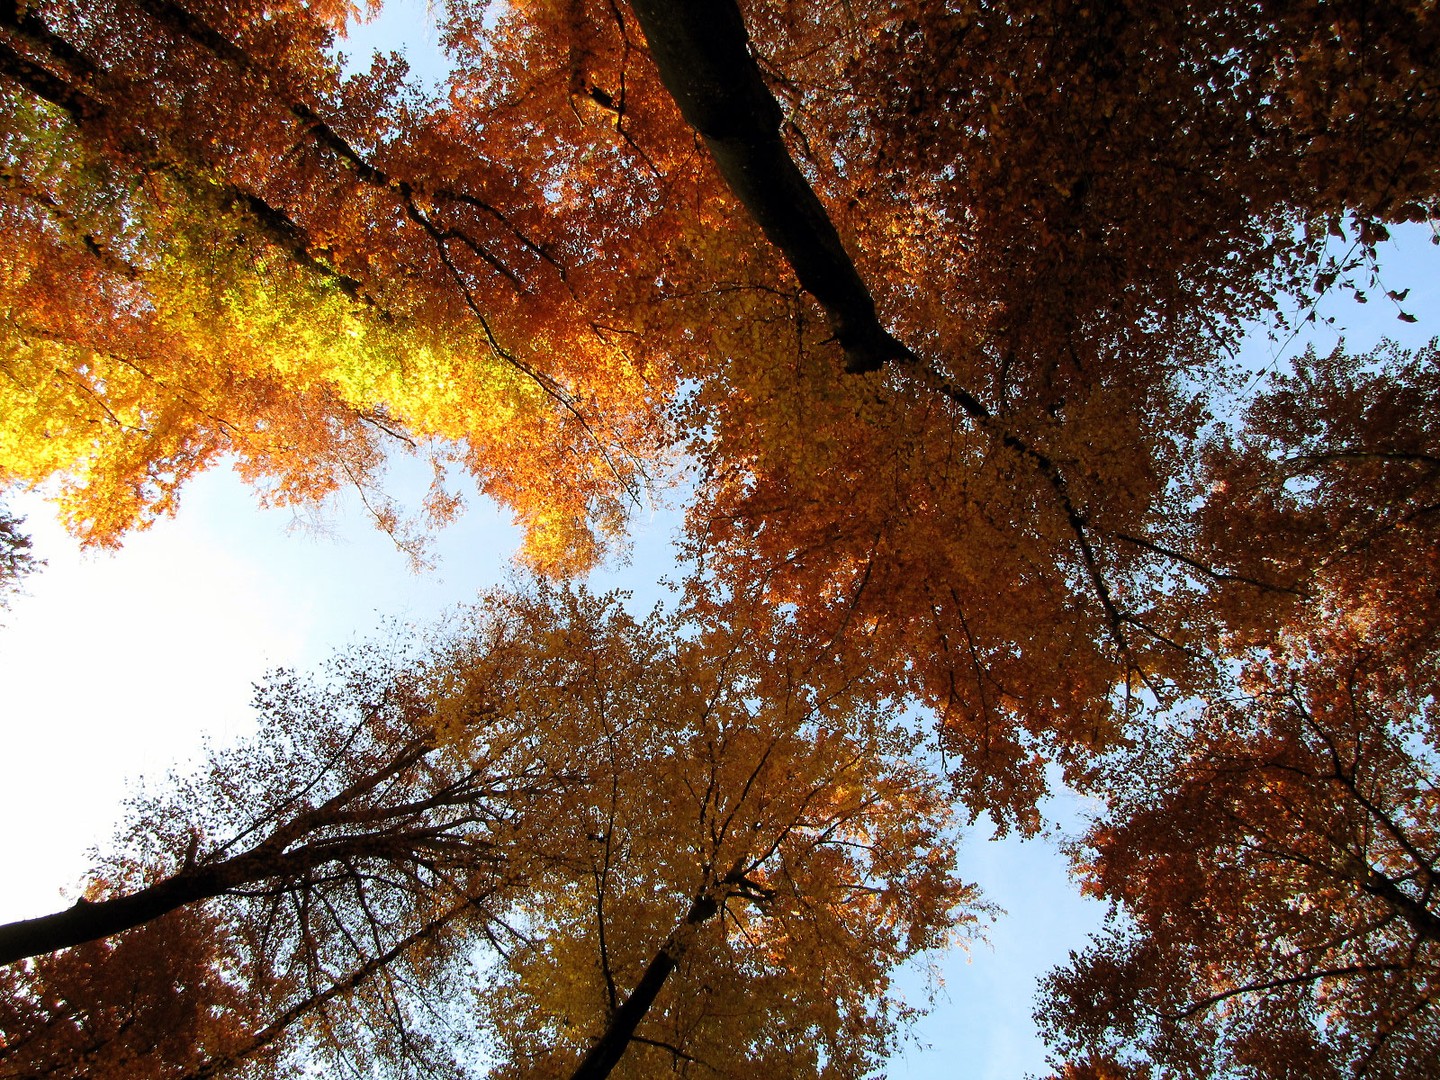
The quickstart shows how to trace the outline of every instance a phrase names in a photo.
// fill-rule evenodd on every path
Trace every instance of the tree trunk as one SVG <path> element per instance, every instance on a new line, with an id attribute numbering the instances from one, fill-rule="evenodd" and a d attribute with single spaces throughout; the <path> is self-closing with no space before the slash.
<path id="1" fill-rule="evenodd" d="M 303 846 L 287 852 L 279 852 L 273 840 L 220 862 L 188 869 L 132 893 L 94 902 L 83 899 L 61 912 L 0 925 L 0 965 L 94 941 L 141 925 L 190 903 L 219 896 L 241 886 L 277 879 L 295 879 L 305 872 L 334 861 L 380 855 L 394 856 L 394 840 L 381 834 L 366 834 L 342 843 L 331 841 L 319 846 Z"/>
<path id="2" fill-rule="evenodd" d="M 1366 866 L 1360 884 L 1363 891 L 1384 901 L 1393 911 L 1407 922 L 1421 941 L 1440 942 L 1440 917 L 1418 900 L 1408 895 L 1390 878 Z"/>
<path id="3" fill-rule="evenodd" d="M 0 965 L 99 939 L 141 925 L 189 903 L 217 895 L 238 883 L 221 872 L 226 863 L 212 867 L 179 874 L 131 894 L 97 902 L 82 899 L 66 910 L 37 918 L 21 920 L 0 926 Z"/>
<path id="4" fill-rule="evenodd" d="M 632 0 L 632 7 L 643 30 L 663 82 L 688 124 L 702 136 L 727 185 L 792 267 L 801 285 L 819 301 L 844 352 L 846 371 L 865 372 L 912 354 L 880 324 L 871 294 L 849 256 L 827 212 L 791 156 L 780 134 L 784 116 L 749 50 L 744 20 L 734 0 Z"/>
<path id="5" fill-rule="evenodd" d="M 573 1073 L 571 1080 L 604 1080 L 620 1060 L 628 1046 L 637 1027 L 655 1001 L 667 978 L 677 965 L 689 943 L 689 931 L 713 917 L 720 910 L 717 901 L 707 894 L 695 899 L 681 924 L 668 937 L 648 966 L 633 991 L 614 1013 L 605 1031 L 587 1053 Z"/>

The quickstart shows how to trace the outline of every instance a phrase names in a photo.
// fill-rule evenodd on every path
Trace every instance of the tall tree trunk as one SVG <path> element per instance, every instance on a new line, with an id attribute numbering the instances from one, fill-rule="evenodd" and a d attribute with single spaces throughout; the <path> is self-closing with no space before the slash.
<path id="1" fill-rule="evenodd" d="M 131 894 L 97 902 L 82 899 L 66 910 L 40 917 L 16 921 L 0 926 L 0 965 L 66 948 L 105 937 L 150 921 L 191 902 L 220 894 L 227 886 L 218 879 L 217 867 L 198 872 L 183 873 Z"/>
<path id="2" fill-rule="evenodd" d="M 381 859 L 393 862 L 414 860 L 444 842 L 449 826 L 428 824 L 416 817 L 445 803 L 445 799 L 425 799 L 396 806 L 366 806 L 364 798 L 420 761 L 430 752 L 428 741 L 416 738 L 403 746 L 382 766 L 356 780 L 318 806 L 277 824 L 265 839 L 240 853 L 213 862 L 194 864 L 194 850 L 187 854 L 182 870 L 134 892 L 93 902 L 83 899 L 62 912 L 0 925 L 0 965 L 96 940 L 139 926 L 189 903 L 220 896 L 243 886 L 269 881 L 297 881 L 314 868 L 346 860 Z M 369 830 L 342 836 L 318 835 L 323 829 L 360 826 Z"/>
<path id="3" fill-rule="evenodd" d="M 187 869 L 132 893 L 94 902 L 83 899 L 63 911 L 0 925 L 0 965 L 93 941 L 141 925 L 190 903 L 219 896 L 240 886 L 290 876 L 334 860 L 363 853 L 358 845 L 333 845 L 321 851 L 306 846 L 287 853 L 274 853 L 268 843 L 218 863 Z"/>
<path id="4" fill-rule="evenodd" d="M 584 1057 L 572 1075 L 572 1080 L 604 1080 L 623 1056 L 639 1024 L 653 1004 L 668 977 L 678 964 L 689 944 L 692 930 L 714 916 L 719 910 L 718 902 L 711 896 L 703 894 L 695 899 L 685 917 L 661 946 L 631 993 L 614 1013 L 605 1031 Z"/>
<path id="5" fill-rule="evenodd" d="M 909 357 L 911 353 L 880 324 L 871 294 L 845 248 L 826 210 L 791 156 L 780 134 L 784 116 L 751 54 L 743 18 L 734 0 L 632 0 L 632 7 L 643 30 L 663 82 L 688 124 L 702 136 L 725 181 L 771 242 L 787 258 L 802 286 L 819 301 L 844 352 L 848 372 L 877 371 L 885 362 Z"/>
<path id="6" fill-rule="evenodd" d="M 283 851 L 288 836 L 279 834 L 250 850 L 221 861 L 184 870 L 132 893 L 94 902 L 82 899 L 69 908 L 49 915 L 0 925 L 0 965 L 103 938 L 141 925 L 189 903 L 220 896 L 242 886 L 277 880 L 298 881 L 309 870 L 339 861 L 372 858 L 399 860 L 421 856 L 431 835 L 413 832 L 390 835 L 378 831 L 340 840 L 327 839 Z"/>

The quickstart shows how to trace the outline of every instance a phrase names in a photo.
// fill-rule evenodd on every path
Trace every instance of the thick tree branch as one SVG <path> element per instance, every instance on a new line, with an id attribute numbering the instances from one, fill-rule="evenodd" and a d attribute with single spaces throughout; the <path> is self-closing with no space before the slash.
<path id="1" fill-rule="evenodd" d="M 429 799 L 410 801 L 397 806 L 350 805 L 423 756 L 423 747 L 418 744 L 387 768 L 371 775 L 314 810 L 300 814 L 276 828 L 265 840 L 235 855 L 196 866 L 191 858 L 179 872 L 135 892 L 94 902 L 83 899 L 64 911 L 0 926 L 0 965 L 103 938 L 146 923 L 178 908 L 194 902 L 248 890 L 252 886 L 272 881 L 276 895 L 304 889 L 317 869 L 327 866 L 351 866 L 354 860 L 378 860 L 388 865 L 431 867 L 438 861 L 462 860 L 472 865 L 501 863 L 505 857 L 467 828 L 480 820 L 468 811 L 427 819 L 428 812 L 454 805 L 463 811 L 485 794 L 465 784 Z M 332 832 L 357 825 L 370 826 L 364 832 Z"/>
<path id="2" fill-rule="evenodd" d="M 82 899 L 66 910 L 35 918 L 20 920 L 0 926 L 0 965 L 93 941 L 144 924 L 192 902 L 220 895 L 229 889 L 271 876 L 274 870 L 259 874 L 253 851 L 197 870 L 183 871 L 136 892 L 96 902 Z"/>
<path id="3" fill-rule="evenodd" d="M 278 878 L 296 880 L 320 866 L 352 856 L 402 857 L 427 839 L 424 835 L 369 834 L 336 841 L 321 841 L 286 852 L 277 851 L 268 841 L 256 848 L 223 861 L 180 872 L 135 892 L 94 902 L 83 899 L 63 911 L 0 926 L 0 965 L 93 941 L 139 926 L 188 904 L 216 897 L 246 886 Z"/>
<path id="4" fill-rule="evenodd" d="M 1393 880 L 1370 867 L 1362 865 L 1357 868 L 1356 876 L 1363 891 L 1382 900 L 1389 908 L 1409 925 L 1419 939 L 1434 942 L 1440 942 L 1440 918 L 1423 904 L 1403 891 Z"/>

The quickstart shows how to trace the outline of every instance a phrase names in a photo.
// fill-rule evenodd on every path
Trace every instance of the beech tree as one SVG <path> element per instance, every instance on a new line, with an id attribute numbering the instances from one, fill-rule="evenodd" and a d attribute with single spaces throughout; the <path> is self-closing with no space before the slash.
<path id="1" fill-rule="evenodd" d="M 347 5 L 204 7 L 157 3 L 18 7 L 0 17 L 5 103 L 7 265 L 4 281 L 9 349 L 3 479 L 13 483 L 66 474 L 71 524 L 92 543 L 114 543 L 128 529 L 169 511 L 183 479 L 226 453 L 277 502 L 306 502 L 350 482 L 372 491 L 383 442 L 430 440 L 439 466 L 457 460 L 529 527 L 531 560 L 554 570 L 593 562 L 599 534 L 613 534 L 662 454 L 665 370 L 644 373 L 572 300 L 566 265 L 531 234 L 546 205 L 544 189 L 519 162 L 489 161 L 460 144 L 456 118 L 401 86 L 401 67 L 389 60 L 346 82 L 328 46 L 350 10 Z M 443 518 L 454 497 L 438 487 L 430 509 Z M 375 513 L 394 530 L 393 508 L 380 504 Z"/>
<path id="2" fill-rule="evenodd" d="M 571 823 L 566 888 L 527 896 L 528 938 L 505 957 L 491 1001 L 501 1061 L 496 1076 L 641 1076 L 690 1067 L 724 1075 L 866 1074 L 882 1062 L 906 1013 L 889 989 L 895 967 L 967 930 L 981 911 L 975 891 L 955 877 L 951 814 L 935 775 L 914 760 L 918 739 L 894 718 L 867 675 L 814 648 L 768 606 L 738 600 L 699 608 L 691 633 L 672 620 L 633 624 L 618 614 L 605 615 L 603 636 L 589 629 L 605 609 L 582 595 L 564 625 L 558 655 L 587 657 L 563 675 L 567 695 L 586 703 L 585 713 L 552 722 L 552 739 L 570 742 L 570 723 L 605 765 L 604 780 L 557 806 L 559 821 Z M 534 606 L 521 608 L 530 639 L 554 638 L 554 614 Z"/>
<path id="3" fill-rule="evenodd" d="M 199 776 L 136 805 L 120 851 L 103 862 L 82 901 L 59 915 L 0 928 L 6 959 L 79 944 L 8 973 L 2 1066 L 15 1076 L 134 1060 L 134 1075 L 203 1076 L 259 1068 L 271 1076 L 304 1069 L 307 1058 L 374 1060 L 396 1076 L 481 1065 L 480 1038 L 491 1039 L 502 1072 L 599 1076 L 694 1060 L 736 1075 L 761 1058 L 801 1074 L 823 1059 L 858 1074 L 881 1059 L 903 1017 L 888 996 L 888 972 L 914 955 L 942 945 L 981 911 L 974 891 L 956 878 L 949 810 L 932 774 L 910 760 L 916 739 L 896 724 L 866 679 L 811 651 L 766 608 L 741 605 L 724 624 L 693 615 L 631 619 L 614 598 L 544 590 L 492 596 L 467 628 L 420 666 L 396 667 L 374 652 L 347 658 L 317 687 L 283 674 L 265 685 L 258 700 L 268 721 L 261 742 L 220 756 Z M 183 1004 L 157 1005 L 177 981 L 186 984 Z M 173 1031 L 164 1009 L 186 1018 Z M 477 972 L 474 950 L 490 953 Z"/>
<path id="4" fill-rule="evenodd" d="M 478 713 L 463 761 L 441 751 L 425 679 L 403 672 L 377 648 L 358 650 L 337 660 L 324 683 L 315 684 L 284 671 L 270 677 L 254 702 L 265 724 L 258 741 L 216 756 L 199 778 L 175 778 L 158 794 L 131 807 L 132 825 L 121 860 L 101 870 L 87 895 L 65 911 L 0 927 L 0 964 L 109 936 L 195 902 L 250 892 L 298 909 L 324 910 L 323 891 L 357 889 L 365 906 L 378 911 L 399 898 L 425 903 L 487 891 L 520 865 L 496 850 L 492 832 L 509 828 L 525 803 L 551 795 L 565 780 L 564 774 L 548 772 L 532 750 L 538 736 L 509 716 L 486 724 Z"/>
<path id="5" fill-rule="evenodd" d="M 450 1059 L 426 1014 L 435 1007 L 404 989 L 421 979 L 438 993 L 463 970 L 465 948 L 502 930 L 507 894 L 531 874 L 540 850 L 515 835 L 525 809 L 567 781 L 525 751 L 538 738 L 510 716 L 473 715 L 464 748 L 444 749 L 437 743 L 433 697 L 421 672 L 376 646 L 340 657 L 321 682 L 277 672 L 256 693 L 263 725 L 258 739 L 215 755 L 204 770 L 134 802 L 115 851 L 103 858 L 76 904 L 60 913 L 0 926 L 0 958 L 39 957 L 7 974 L 8 1017 L 0 1057 L 7 1075 L 105 1073 L 169 1077 L 213 1075 L 236 1067 L 282 1069 L 292 1052 L 359 1060 L 372 1053 L 389 1061 L 397 1076 Z M 189 1018 L 172 1032 L 168 1014 Z"/>
<path id="6" fill-rule="evenodd" d="M 1211 525 L 1265 529 L 1271 542 L 1248 558 L 1299 572 L 1304 591 L 1266 619 L 1238 618 L 1231 629 L 1250 657 L 1237 687 L 1217 686 L 1199 713 L 1137 736 L 1138 748 L 1106 769 L 1098 785 L 1113 799 L 1109 812 L 1087 835 L 1082 856 L 1088 887 L 1115 903 L 1114 928 L 1049 980 L 1040 1016 L 1060 1053 L 1075 1062 L 1128 1063 L 1140 1076 L 1425 1076 L 1433 1072 L 1435 968 L 1440 940 L 1435 874 L 1440 853 L 1436 764 L 1440 741 L 1434 709 L 1440 625 L 1435 605 L 1436 383 L 1433 345 L 1415 357 L 1384 349 L 1364 368 L 1338 355 L 1308 357 L 1251 408 L 1244 438 L 1214 447 Z"/>
<path id="7" fill-rule="evenodd" d="M 1437 847 L 1434 720 L 1430 708 L 1408 694 L 1395 698 L 1388 672 L 1374 670 L 1361 652 L 1254 671 L 1245 697 L 1212 705 L 1197 722 L 1150 741 L 1144 756 L 1126 759 L 1129 777 L 1109 818 L 1087 837 L 1090 887 L 1121 905 L 1114 928 L 1049 980 L 1040 1018 L 1061 1052 L 1080 1060 L 1103 1051 L 1147 1063 L 1160 1076 L 1427 1076 L 1432 1072 L 1437 1018 L 1433 998 L 1440 916 L 1435 894 Z"/>

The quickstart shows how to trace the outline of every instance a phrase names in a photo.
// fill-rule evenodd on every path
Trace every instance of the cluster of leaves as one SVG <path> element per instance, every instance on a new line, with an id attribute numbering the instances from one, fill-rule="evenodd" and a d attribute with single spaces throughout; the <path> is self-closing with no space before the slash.
<path id="1" fill-rule="evenodd" d="M 0 606 L 4 606 L 23 578 L 36 569 L 44 560 L 37 561 L 32 552 L 32 541 L 29 535 L 23 531 L 24 518 L 12 516 L 0 503 Z"/>
<path id="2" fill-rule="evenodd" d="M 1109 818 L 1087 836 L 1089 886 L 1119 904 L 1112 929 L 1048 981 L 1041 1019 L 1064 1050 L 1079 1059 L 1112 1057 L 1155 1077 L 1430 1075 L 1437 1020 L 1432 998 L 1440 947 L 1435 885 L 1440 836 L 1434 779 L 1437 745 L 1433 708 L 1395 690 L 1363 651 L 1255 667 L 1241 697 L 1213 703 L 1191 722 L 1156 737 L 1124 763 L 1128 775 Z"/>
<path id="3" fill-rule="evenodd" d="M 224 949 L 226 928 L 199 908 L 178 910 L 122 936 L 38 958 L 30 966 L 0 968 L 0 1075 L 10 1079 L 77 1076 L 133 1076 L 147 1080 L 191 1075 L 229 1047 L 236 1033 L 228 1031 L 223 1016 L 242 1005 L 246 992 L 213 962 L 217 949 Z"/>
<path id="4" fill-rule="evenodd" d="M 0 478 L 10 484 L 63 476 L 70 525 L 88 541 L 106 544 L 172 508 L 184 479 L 226 454 L 276 502 L 314 502 L 342 483 L 372 488 L 387 437 L 429 443 L 440 465 L 456 460 L 472 472 L 481 491 L 511 505 L 530 536 L 529 560 L 555 572 L 588 567 L 662 459 L 666 431 L 653 396 L 667 392 L 664 372 L 646 372 L 577 310 L 562 258 L 529 235 L 548 210 L 544 188 L 517 189 L 518 162 L 488 161 L 457 141 L 456 118 L 402 86 L 403 66 L 385 60 L 344 81 L 328 48 L 347 10 L 313 5 L 192 8 L 158 0 L 134 4 L 31 7 L 4 18 L 4 179 L 0 203 L 9 237 L 1 279 L 7 352 Z M 374 508 L 386 528 L 399 525 L 383 502 Z M 438 489 L 431 508 L 442 513 L 453 503 Z"/>

